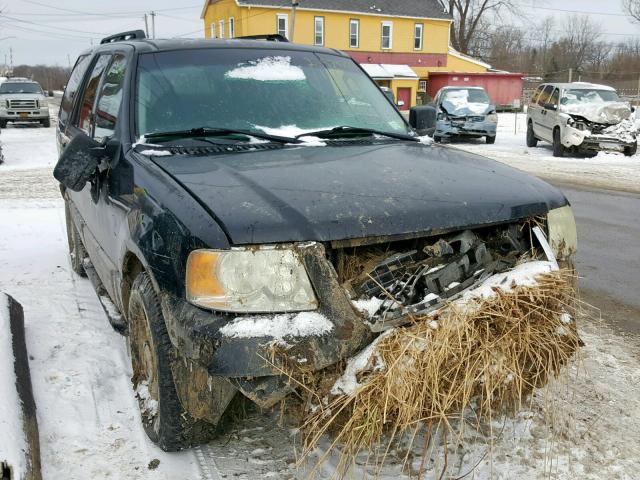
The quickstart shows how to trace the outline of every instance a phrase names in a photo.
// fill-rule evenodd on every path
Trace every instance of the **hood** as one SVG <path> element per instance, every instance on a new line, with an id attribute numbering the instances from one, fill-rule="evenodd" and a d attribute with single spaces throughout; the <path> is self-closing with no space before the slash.
<path id="1" fill-rule="evenodd" d="M 177 180 L 206 206 L 228 235 L 233 245 L 301 241 L 326 241 L 381 236 L 436 232 L 507 221 L 532 215 L 545 214 L 549 209 L 564 206 L 568 202 L 557 189 L 520 171 L 482 157 L 449 147 L 431 146 L 409 142 L 396 142 L 384 144 L 314 147 L 298 147 L 210 156 L 160 156 L 151 158 Z"/>
<path id="2" fill-rule="evenodd" d="M 602 102 L 598 103 L 583 103 L 560 105 L 560 111 L 567 114 L 580 116 L 591 122 L 611 125 L 619 123 L 629 118 L 632 112 L 629 104 L 622 102 Z"/>
<path id="3" fill-rule="evenodd" d="M 478 115 L 485 115 L 495 110 L 495 106 L 487 103 L 470 102 L 466 103 L 453 102 L 448 100 L 444 100 L 441 106 L 449 116 L 464 117 Z"/>

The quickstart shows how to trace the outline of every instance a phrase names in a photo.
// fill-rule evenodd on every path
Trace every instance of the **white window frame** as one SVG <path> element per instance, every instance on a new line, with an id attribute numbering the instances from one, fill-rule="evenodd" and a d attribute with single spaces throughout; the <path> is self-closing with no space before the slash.
<path id="1" fill-rule="evenodd" d="M 422 23 L 418 23 L 414 24 L 414 38 L 413 40 L 414 50 L 422 50 L 423 48 L 424 28 L 424 24 Z M 416 40 L 419 40 L 419 45 L 417 48 L 416 45 Z M 417 33 L 419 29 L 419 37 Z"/>
<path id="2" fill-rule="evenodd" d="M 393 22 L 389 21 L 385 21 L 381 22 L 381 49 L 385 50 L 389 50 L 393 48 Z M 384 38 L 385 40 L 384 31 L 385 27 L 389 27 L 388 44 L 387 48 L 384 45 Z"/>
<path id="3" fill-rule="evenodd" d="M 235 36 L 235 22 L 234 17 L 230 17 L 229 20 L 229 38 L 234 38 Z"/>
<path id="4" fill-rule="evenodd" d="M 325 25 L 325 20 L 323 16 L 314 16 L 314 45 L 320 46 L 324 46 L 325 36 L 324 37 Z M 317 42 L 318 34 L 321 38 L 321 42 Z M 317 28 L 319 24 L 321 26 L 321 30 L 319 32 Z"/>
<path id="5" fill-rule="evenodd" d="M 216 25 L 215 21 L 211 23 L 210 28 L 211 38 L 216 38 Z"/>
<path id="6" fill-rule="evenodd" d="M 224 37 L 224 30 L 225 21 L 223 20 L 221 20 L 217 23 L 219 23 L 219 38 L 223 39 Z"/>
<path id="7" fill-rule="evenodd" d="M 419 84 L 418 91 L 425 92 L 426 92 L 427 88 L 427 80 L 420 79 L 419 82 Z"/>
<path id="8" fill-rule="evenodd" d="M 359 48 L 359 31 L 360 21 L 357 19 L 350 19 L 349 24 L 349 44 L 350 48 Z M 355 35 L 355 44 L 356 45 L 352 44 L 352 33 L 351 29 L 354 24 L 356 28 Z"/>
<path id="9" fill-rule="evenodd" d="M 288 14 L 277 14 L 276 17 L 276 30 L 277 34 L 283 35 L 284 37 L 288 39 L 289 38 L 288 21 Z M 280 24 L 280 20 L 284 20 L 284 33 L 285 34 L 281 33 Z"/>

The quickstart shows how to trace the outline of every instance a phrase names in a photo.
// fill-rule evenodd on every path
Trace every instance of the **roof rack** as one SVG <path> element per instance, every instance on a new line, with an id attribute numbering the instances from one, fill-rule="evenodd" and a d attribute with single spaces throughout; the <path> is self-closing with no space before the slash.
<path id="1" fill-rule="evenodd" d="M 257 35 L 252 35 L 235 37 L 235 38 L 249 40 L 261 40 L 279 42 L 283 42 L 288 43 L 289 41 L 285 36 L 278 34 L 261 34 Z"/>
<path id="2" fill-rule="evenodd" d="M 103 44 L 129 40 L 145 39 L 146 37 L 144 30 L 133 30 L 119 33 L 103 38 L 100 43 Z"/>

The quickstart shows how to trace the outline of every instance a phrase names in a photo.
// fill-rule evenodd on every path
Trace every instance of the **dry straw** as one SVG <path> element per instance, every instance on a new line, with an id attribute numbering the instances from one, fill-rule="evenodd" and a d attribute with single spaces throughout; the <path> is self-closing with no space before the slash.
<path id="1" fill-rule="evenodd" d="M 369 464 L 381 466 L 394 443 L 413 436 L 420 425 L 425 425 L 429 436 L 435 427 L 450 425 L 463 418 L 472 404 L 479 423 L 490 420 L 495 414 L 518 410 L 532 391 L 545 385 L 552 376 L 556 376 L 581 344 L 572 318 L 576 318 L 575 281 L 570 272 L 561 270 L 537 276 L 537 286 L 516 286 L 507 292 L 496 288 L 494 296 L 462 305 L 452 304 L 432 316 L 415 319 L 411 325 L 391 331 L 378 340 L 365 368 L 358 373 L 356 389 L 338 395 L 330 393 L 333 383 L 344 371 L 344 364 L 329 372 L 307 372 L 291 367 L 282 367 L 297 385 L 302 387 L 304 418 L 302 428 L 303 448 L 301 462 L 309 457 L 325 434 L 330 434 L 331 446 L 321 457 L 315 469 L 331 454 L 340 451 L 337 477 L 346 475 L 358 455 L 364 452 L 383 452 L 371 455 Z"/>

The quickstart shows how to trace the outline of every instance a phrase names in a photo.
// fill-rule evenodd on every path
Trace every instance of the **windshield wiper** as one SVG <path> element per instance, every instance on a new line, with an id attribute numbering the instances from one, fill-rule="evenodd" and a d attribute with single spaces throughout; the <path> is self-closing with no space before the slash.
<path id="1" fill-rule="evenodd" d="M 192 129 L 161 132 L 156 132 L 145 134 L 146 139 L 166 137 L 179 137 L 183 138 L 196 137 L 209 137 L 224 136 L 236 134 L 272 141 L 283 143 L 302 143 L 296 138 L 281 136 L 247 130 L 224 128 L 202 127 L 192 128 Z"/>
<path id="2" fill-rule="evenodd" d="M 395 133 L 360 127 L 346 126 L 340 126 L 329 129 L 308 132 L 295 136 L 296 139 L 306 136 L 326 137 L 337 136 L 345 134 L 366 134 L 386 136 L 392 138 L 411 141 L 420 141 L 415 137 L 407 134 Z"/>

